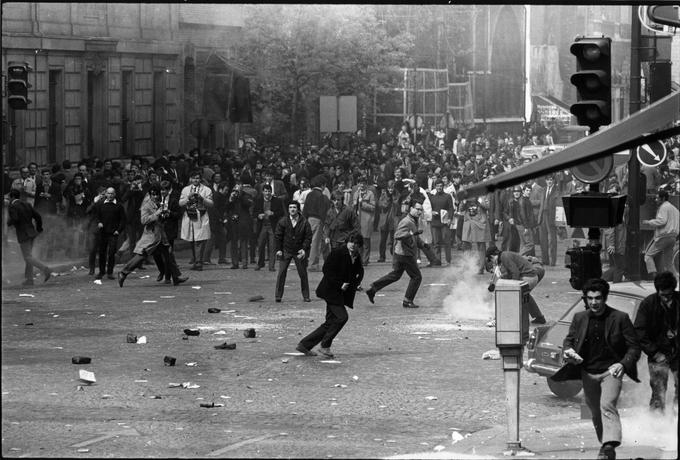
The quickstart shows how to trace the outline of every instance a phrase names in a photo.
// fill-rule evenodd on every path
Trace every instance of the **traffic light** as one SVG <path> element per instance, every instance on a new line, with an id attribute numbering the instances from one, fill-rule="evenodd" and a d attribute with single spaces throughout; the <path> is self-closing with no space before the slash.
<path id="1" fill-rule="evenodd" d="M 570 80 L 577 90 L 577 103 L 571 105 L 570 112 L 576 116 L 578 125 L 589 126 L 595 132 L 599 126 L 611 124 L 611 39 L 606 37 L 600 38 L 577 38 L 570 48 L 570 52 L 577 57 L 577 72 L 572 75 Z"/>
<path id="2" fill-rule="evenodd" d="M 28 97 L 28 90 L 31 86 L 28 82 L 28 73 L 33 69 L 26 63 L 10 62 L 8 66 L 8 81 L 7 85 L 8 93 L 8 103 L 10 107 L 16 110 L 22 110 L 27 108 L 31 101 Z"/>
<path id="3" fill-rule="evenodd" d="M 570 269 L 571 275 L 569 281 L 573 289 L 577 290 L 581 290 L 586 281 L 593 278 L 601 278 L 602 274 L 602 266 L 600 257 L 601 245 L 597 245 L 571 248 L 566 251 L 565 263 L 568 257 L 569 262 L 565 267 Z"/>

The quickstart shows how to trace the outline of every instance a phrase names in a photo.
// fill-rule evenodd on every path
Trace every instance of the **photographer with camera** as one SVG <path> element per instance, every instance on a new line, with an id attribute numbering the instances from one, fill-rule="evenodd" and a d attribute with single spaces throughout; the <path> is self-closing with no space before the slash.
<path id="1" fill-rule="evenodd" d="M 253 203 L 251 196 L 243 190 L 243 185 L 242 180 L 237 180 L 229 196 L 226 208 L 227 215 L 229 220 L 231 240 L 231 249 L 232 269 L 239 269 L 239 260 L 243 269 L 248 269 L 248 256 L 249 242 L 253 232 L 253 222 L 251 214 Z"/>
<path id="2" fill-rule="evenodd" d="M 409 213 L 400 221 L 394 236 L 395 244 L 393 262 L 393 270 L 389 273 L 371 284 L 370 288 L 366 292 L 370 302 L 374 303 L 375 294 L 383 288 L 399 280 L 405 271 L 409 275 L 410 279 L 402 304 L 403 308 L 419 308 L 413 301 L 422 280 L 422 276 L 416 260 L 417 248 L 423 244 L 418 235 L 422 233 L 418 228 L 418 219 L 423 211 L 423 202 L 412 199 L 409 204 Z"/>
<path id="3" fill-rule="evenodd" d="M 211 236 L 209 221 L 209 216 L 207 212 L 207 208 L 213 206 L 212 193 L 210 188 L 201 183 L 201 171 L 195 169 L 190 176 L 190 184 L 183 188 L 179 200 L 179 205 L 185 208 L 182 220 L 181 229 L 181 239 L 192 243 L 192 265 L 191 269 L 201 271 L 203 268 L 203 258 L 205 250 L 206 242 Z"/>

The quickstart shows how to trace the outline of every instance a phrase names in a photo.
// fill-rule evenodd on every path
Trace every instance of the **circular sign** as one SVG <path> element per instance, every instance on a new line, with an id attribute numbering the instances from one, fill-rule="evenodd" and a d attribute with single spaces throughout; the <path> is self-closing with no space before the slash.
<path id="1" fill-rule="evenodd" d="M 636 149 L 637 157 L 640 163 L 649 167 L 654 167 L 658 166 L 665 161 L 667 154 L 666 147 L 662 141 L 655 141 L 648 144 L 643 144 Z"/>
<path id="2" fill-rule="evenodd" d="M 582 182 L 590 184 L 598 183 L 608 177 L 612 169 L 614 163 L 612 154 L 593 161 L 581 164 L 571 168 L 572 175 Z"/>

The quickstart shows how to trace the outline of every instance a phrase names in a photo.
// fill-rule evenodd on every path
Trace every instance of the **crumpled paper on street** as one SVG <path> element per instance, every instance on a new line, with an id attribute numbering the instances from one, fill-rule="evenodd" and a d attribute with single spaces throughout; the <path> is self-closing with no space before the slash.
<path id="1" fill-rule="evenodd" d="M 500 360 L 500 353 L 497 349 L 494 349 L 483 352 L 482 359 L 487 360 Z"/>

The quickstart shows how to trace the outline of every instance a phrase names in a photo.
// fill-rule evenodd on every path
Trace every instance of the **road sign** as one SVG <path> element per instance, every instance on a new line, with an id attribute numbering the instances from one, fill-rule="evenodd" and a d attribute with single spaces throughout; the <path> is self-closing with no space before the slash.
<path id="1" fill-rule="evenodd" d="M 571 169 L 572 175 L 582 182 L 590 184 L 598 183 L 608 177 L 612 169 L 614 161 L 612 154 L 587 163 L 581 164 L 572 168 Z"/>
<path id="2" fill-rule="evenodd" d="M 655 167 L 666 161 L 667 151 L 665 145 L 662 141 L 656 141 L 639 146 L 636 150 L 638 160 L 643 165 L 650 167 Z"/>

